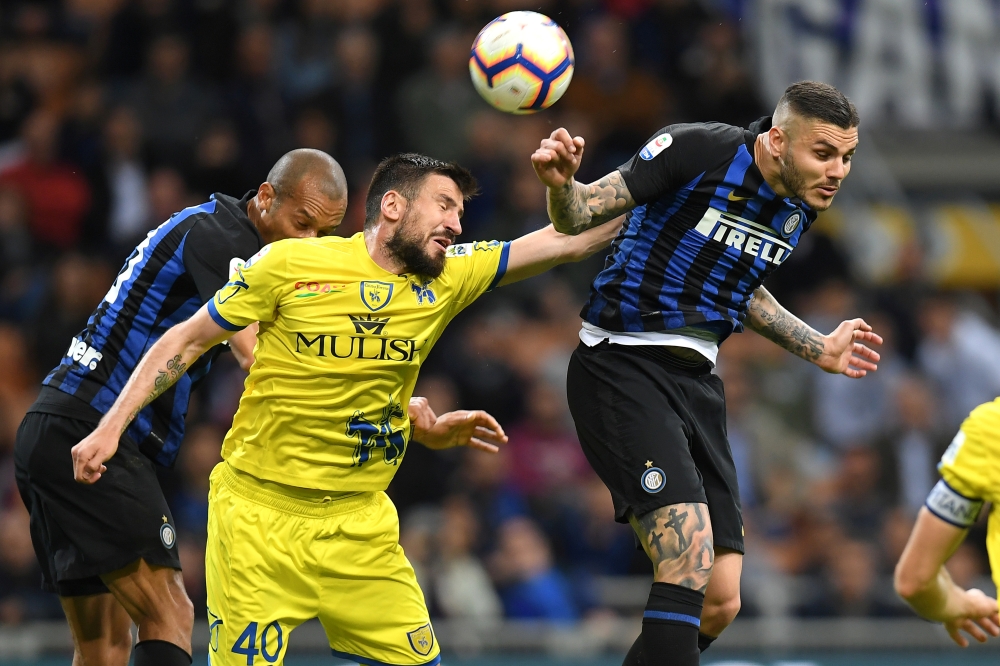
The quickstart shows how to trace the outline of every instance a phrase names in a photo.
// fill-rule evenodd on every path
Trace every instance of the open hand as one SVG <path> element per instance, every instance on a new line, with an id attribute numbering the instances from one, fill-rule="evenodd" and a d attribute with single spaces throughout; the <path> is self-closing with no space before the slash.
<path id="1" fill-rule="evenodd" d="M 531 155 L 531 162 L 539 179 L 549 188 L 560 188 L 570 181 L 579 168 L 583 155 L 585 143 L 583 137 L 571 137 L 567 130 L 562 127 L 552 132 L 549 138 L 542 140 L 539 148 Z"/>
<path id="2" fill-rule="evenodd" d="M 88 484 L 92 484 L 99 480 L 107 470 L 104 463 L 116 453 L 118 445 L 118 438 L 107 434 L 100 429 L 97 429 L 71 449 L 75 481 Z"/>
<path id="3" fill-rule="evenodd" d="M 825 337 L 823 351 L 813 362 L 828 373 L 843 374 L 852 378 L 864 377 L 867 373 L 876 371 L 880 355 L 864 343 L 882 344 L 882 338 L 873 331 L 871 326 L 860 318 L 842 322 L 837 329 Z"/>
<path id="4" fill-rule="evenodd" d="M 963 616 L 943 623 L 949 635 L 955 643 L 964 648 L 969 646 L 968 640 L 961 632 L 965 632 L 981 643 L 987 642 L 988 636 L 1000 637 L 1000 615 L 998 615 L 998 602 L 978 589 L 970 589 L 965 592 L 965 599 L 968 610 Z"/>
<path id="5" fill-rule="evenodd" d="M 408 411 L 414 428 L 413 439 L 431 449 L 437 450 L 465 446 L 492 453 L 499 452 L 499 445 L 507 443 L 507 437 L 494 417 L 482 410 L 458 410 L 437 416 L 430 407 L 425 398 L 415 397 L 410 400 Z"/>

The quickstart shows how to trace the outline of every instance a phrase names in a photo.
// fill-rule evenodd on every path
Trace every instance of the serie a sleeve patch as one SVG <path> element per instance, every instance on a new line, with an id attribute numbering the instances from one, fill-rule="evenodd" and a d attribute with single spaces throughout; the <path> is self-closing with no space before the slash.
<path id="1" fill-rule="evenodd" d="M 983 500 L 968 498 L 960 494 L 952 488 L 942 479 L 932 489 L 926 501 L 927 508 L 936 516 L 944 521 L 961 528 L 971 527 L 977 520 L 984 504 Z"/>

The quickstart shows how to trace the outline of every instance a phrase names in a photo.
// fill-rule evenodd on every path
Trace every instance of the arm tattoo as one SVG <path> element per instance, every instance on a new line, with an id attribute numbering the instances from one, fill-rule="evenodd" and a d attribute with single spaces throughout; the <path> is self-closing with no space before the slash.
<path id="1" fill-rule="evenodd" d="M 792 353 L 806 360 L 814 361 L 822 355 L 825 348 L 824 336 L 783 308 L 765 288 L 759 287 L 754 293 L 748 307 L 747 325 L 753 330 Z"/>
<path id="2" fill-rule="evenodd" d="M 139 407 L 134 410 L 122 428 L 121 434 L 125 431 L 141 410 L 151 403 L 177 381 L 187 368 L 187 364 L 182 361 L 182 356 L 179 354 L 167 361 L 165 369 L 159 369 L 158 374 L 154 382 L 154 389 L 147 397 Z"/>
<path id="3" fill-rule="evenodd" d="M 653 563 L 657 580 L 665 581 L 702 592 L 707 588 L 714 562 L 714 542 L 706 504 L 697 503 L 685 503 L 662 507 L 640 517 L 631 517 L 630 521 L 643 543 L 646 551 Z"/>
<path id="4" fill-rule="evenodd" d="M 561 188 L 548 190 L 548 209 L 550 218 L 557 231 L 565 234 L 574 235 L 615 218 L 637 206 L 620 172 L 616 171 L 587 186 L 571 179 Z"/>

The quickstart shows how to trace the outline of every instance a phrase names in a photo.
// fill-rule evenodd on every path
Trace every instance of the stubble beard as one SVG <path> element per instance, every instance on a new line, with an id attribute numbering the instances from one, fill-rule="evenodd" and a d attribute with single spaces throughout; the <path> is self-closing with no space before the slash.
<path id="1" fill-rule="evenodd" d="M 436 259 L 425 250 L 427 238 L 420 238 L 410 230 L 416 226 L 410 223 L 410 212 L 407 211 L 396 230 L 386 241 L 384 246 L 386 251 L 403 266 L 406 272 L 433 278 L 438 277 L 443 271 L 445 263 L 445 256 Z"/>
<path id="2" fill-rule="evenodd" d="M 804 201 L 808 190 L 806 178 L 797 167 L 792 156 L 792 152 L 790 148 L 783 157 L 779 160 L 780 172 L 780 176 L 787 190 L 800 200 Z M 831 200 L 822 203 L 818 205 L 806 202 L 811 208 L 817 211 L 823 211 L 828 209 L 832 203 L 832 197 Z"/>

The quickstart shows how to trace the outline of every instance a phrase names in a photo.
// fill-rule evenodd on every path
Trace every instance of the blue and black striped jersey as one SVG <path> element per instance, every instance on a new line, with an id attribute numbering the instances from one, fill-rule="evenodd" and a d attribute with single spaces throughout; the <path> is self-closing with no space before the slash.
<path id="1" fill-rule="evenodd" d="M 596 277 L 581 316 L 592 325 L 614 332 L 668 331 L 689 327 L 701 328 L 720 341 L 735 331 L 739 332 L 753 291 L 788 257 L 817 214 L 799 199 L 779 197 L 767 183 L 752 159 L 755 138 L 770 128 L 770 118 L 762 118 L 746 129 L 718 123 L 677 124 L 661 129 L 629 162 L 618 168 L 637 205 L 629 214 L 602 272 Z"/>
<path id="2" fill-rule="evenodd" d="M 171 326 L 189 318 L 227 282 L 234 259 L 245 260 L 260 250 L 264 241 L 245 213 L 253 191 L 240 200 L 216 193 L 209 202 L 180 211 L 153 231 L 132 252 L 101 304 L 91 316 L 85 329 L 73 339 L 62 362 L 43 380 L 44 387 L 32 410 L 84 419 L 95 423 L 109 410 L 143 355 Z M 208 371 L 221 346 L 202 356 L 171 388 L 140 412 L 127 431 L 144 453 L 159 464 L 169 466 L 174 462 L 182 439 L 191 389 Z"/>

